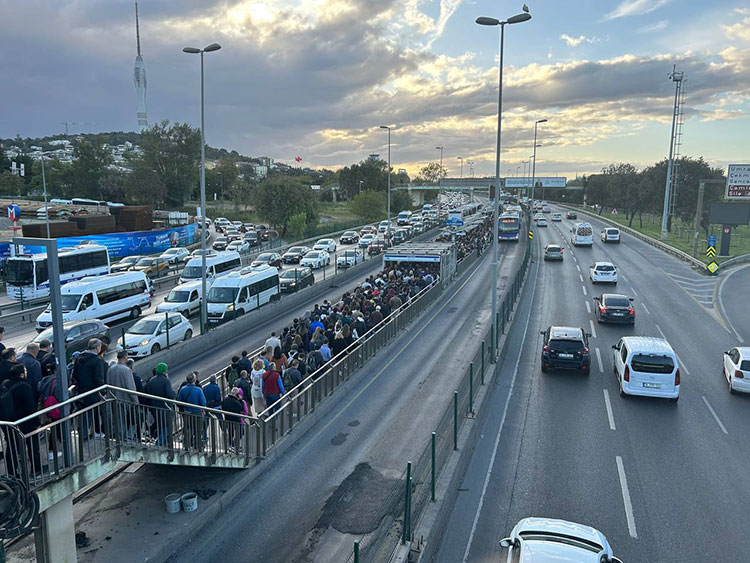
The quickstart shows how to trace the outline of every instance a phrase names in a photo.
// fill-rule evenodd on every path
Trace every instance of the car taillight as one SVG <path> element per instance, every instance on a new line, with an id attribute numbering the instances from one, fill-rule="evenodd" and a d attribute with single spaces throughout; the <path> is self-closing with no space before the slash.
<path id="1" fill-rule="evenodd" d="M 589 354 L 589 350 L 588 348 L 584 348 L 582 351 L 583 356 L 584 355 L 588 355 Z"/>
<path id="2" fill-rule="evenodd" d="M 680 372 L 679 368 L 678 368 L 675 373 L 674 385 L 676 386 L 680 385 Z"/>
<path id="3" fill-rule="evenodd" d="M 735 379 L 742 379 L 744 378 L 744 374 L 742 371 L 738 370 L 736 370 L 734 376 Z"/>
<path id="4" fill-rule="evenodd" d="M 550 348 L 549 347 L 545 345 L 543 348 L 544 353 L 545 352 L 549 352 L 550 350 Z"/>
<path id="5" fill-rule="evenodd" d="M 628 312 L 631 316 L 635 314 L 634 308 L 630 307 L 628 309 Z"/>
<path id="6" fill-rule="evenodd" d="M 630 380 L 630 373 L 629 366 L 626 365 L 625 368 L 623 375 L 623 380 L 627 382 L 631 381 Z"/>
<path id="7" fill-rule="evenodd" d="M 602 312 L 603 313 L 608 311 L 608 308 L 606 307 L 600 307 L 600 312 Z"/>

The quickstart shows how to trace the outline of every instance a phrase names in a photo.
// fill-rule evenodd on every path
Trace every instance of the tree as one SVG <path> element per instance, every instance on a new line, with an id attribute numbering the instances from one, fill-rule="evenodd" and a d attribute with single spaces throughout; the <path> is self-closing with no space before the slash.
<path id="1" fill-rule="evenodd" d="M 388 171 L 387 162 L 380 159 L 372 159 L 368 158 L 360 162 L 349 167 L 345 167 L 338 171 L 337 175 L 337 179 L 339 186 L 339 197 L 342 199 L 352 199 L 356 195 L 360 193 L 360 181 L 362 182 L 361 187 L 362 193 L 366 190 L 383 191 L 387 190 L 387 185 Z"/>
<path id="2" fill-rule="evenodd" d="M 103 199 L 101 180 L 106 173 L 108 166 L 113 162 L 111 151 L 104 144 L 101 137 L 95 137 L 93 141 L 81 140 L 74 149 L 74 158 L 69 171 L 71 184 L 75 189 L 78 196 L 99 200 Z"/>
<path id="3" fill-rule="evenodd" d="M 200 140 L 200 131 L 187 124 L 176 123 L 170 126 L 168 119 L 163 121 L 142 132 L 140 144 L 142 154 L 134 159 L 132 164 L 134 172 L 141 169 L 140 178 L 151 177 L 143 171 L 153 172 L 156 176 L 149 184 L 159 188 L 164 203 L 171 208 L 183 207 L 184 203 L 199 186 Z M 153 199 L 141 198 L 145 190 L 136 186 L 129 184 L 129 194 L 138 196 L 140 201 L 153 201 Z"/>
<path id="4" fill-rule="evenodd" d="M 133 168 L 132 172 L 128 176 L 124 185 L 124 190 L 127 200 L 132 203 L 149 203 L 158 207 L 161 203 L 165 201 L 167 189 L 160 176 L 157 171 L 148 169 L 144 166 L 140 165 Z"/>
<path id="5" fill-rule="evenodd" d="M 260 182 L 255 191 L 255 204 L 258 215 L 264 220 L 273 225 L 283 225 L 285 230 L 289 219 L 295 214 L 302 213 L 306 215 L 307 224 L 311 224 L 317 221 L 317 201 L 315 195 L 309 185 L 294 177 L 275 175 Z"/>
<path id="6" fill-rule="evenodd" d="M 432 162 L 421 168 L 418 178 L 427 183 L 432 184 L 438 183 L 440 179 L 447 177 L 447 169 L 436 162 Z"/>
<path id="7" fill-rule="evenodd" d="M 301 239 L 307 226 L 307 216 L 305 212 L 301 212 L 293 215 L 287 219 L 285 229 L 288 236 L 291 240 L 297 240 Z"/>
<path id="8" fill-rule="evenodd" d="M 399 190 L 391 192 L 391 216 L 395 215 L 402 210 L 410 210 L 414 208 L 414 204 L 410 194 L 406 191 Z"/>
<path id="9" fill-rule="evenodd" d="M 359 217 L 365 222 L 369 223 L 383 218 L 386 214 L 386 194 L 372 190 L 368 190 L 355 196 L 351 205 L 352 212 Z"/>

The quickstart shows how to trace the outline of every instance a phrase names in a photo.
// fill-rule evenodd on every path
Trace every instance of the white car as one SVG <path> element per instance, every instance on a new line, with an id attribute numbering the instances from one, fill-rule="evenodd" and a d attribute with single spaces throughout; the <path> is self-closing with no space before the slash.
<path id="1" fill-rule="evenodd" d="M 500 541 L 500 547 L 508 550 L 506 562 L 543 563 L 557 562 L 562 563 L 623 563 L 613 555 L 613 551 L 605 536 L 593 527 L 559 519 L 530 517 L 520 520 L 513 529 L 510 536 Z"/>
<path id="2" fill-rule="evenodd" d="M 185 262 L 189 260 L 191 256 L 189 251 L 185 248 L 175 247 L 166 250 L 160 257 L 165 259 L 171 264 L 176 264 L 180 262 Z"/>
<path id="3" fill-rule="evenodd" d="M 548 225 L 546 218 L 542 217 L 537 221 L 537 226 L 540 227 L 547 227 Z"/>
<path id="4" fill-rule="evenodd" d="M 330 255 L 324 250 L 311 250 L 304 256 L 300 262 L 300 266 L 306 266 L 315 269 L 327 266 L 330 262 Z"/>
<path id="5" fill-rule="evenodd" d="M 618 280 L 618 275 L 616 266 L 610 262 L 594 262 L 589 269 L 589 275 L 591 282 L 595 284 L 600 282 L 607 283 L 612 283 L 616 284 Z"/>
<path id="6" fill-rule="evenodd" d="M 561 222 L 562 220 L 562 215 L 559 213 L 554 213 L 551 218 L 552 221 L 555 222 Z"/>
<path id="7" fill-rule="evenodd" d="M 363 248 L 367 248 L 370 244 L 376 240 L 376 235 L 372 234 L 366 234 L 361 237 L 359 242 L 359 246 Z"/>
<path id="8" fill-rule="evenodd" d="M 328 252 L 328 253 L 336 251 L 336 242 L 332 239 L 321 239 L 313 246 L 313 250 L 324 251 Z"/>
<path id="9" fill-rule="evenodd" d="M 541 213 L 536 213 L 533 219 L 538 222 L 540 219 L 544 219 L 545 218 L 543 214 Z"/>
<path id="10" fill-rule="evenodd" d="M 191 257 L 194 258 L 198 257 L 198 258 L 203 254 L 203 250 L 201 249 L 196 249 L 191 253 Z M 205 252 L 207 257 L 217 255 L 217 251 L 207 247 Z"/>
<path id="11" fill-rule="evenodd" d="M 607 227 L 602 229 L 600 234 L 602 242 L 608 243 L 609 242 L 613 242 L 620 243 L 621 239 L 621 234 L 619 228 L 611 227 Z"/>
<path id="12" fill-rule="evenodd" d="M 364 259 L 364 254 L 362 250 L 358 249 L 350 249 L 345 251 L 337 257 L 337 266 L 340 268 L 347 268 L 355 265 L 361 263 Z"/>
<path id="13" fill-rule="evenodd" d="M 125 346 L 130 357 L 137 358 L 145 357 L 157 353 L 162 349 L 167 348 L 167 335 L 169 339 L 169 346 L 191 338 L 193 334 L 192 325 L 182 314 L 176 312 L 163 314 L 157 313 L 144 317 L 130 327 L 125 334 Z M 117 347 L 118 352 L 123 349 L 121 338 Z"/>
<path id="14" fill-rule="evenodd" d="M 723 353 L 723 372 L 729 384 L 730 394 L 738 391 L 747 393 L 750 392 L 750 347 L 735 347 Z"/>
<path id="15" fill-rule="evenodd" d="M 174 312 L 178 312 L 189 318 L 191 315 L 199 313 L 201 304 L 202 282 L 199 280 L 188 283 L 181 284 L 172 289 L 168 295 L 164 297 L 164 302 L 156 306 L 156 313 Z M 208 284 L 209 289 L 211 284 Z"/>
<path id="16" fill-rule="evenodd" d="M 378 229 L 378 233 L 384 233 L 388 230 L 389 222 L 388 220 L 384 220 L 379 223 Z"/>
<path id="17" fill-rule="evenodd" d="M 621 338 L 613 347 L 613 360 L 614 372 L 618 383 L 620 397 L 627 397 L 633 395 L 668 399 L 675 403 L 679 400 L 681 384 L 681 379 L 678 358 L 670 344 L 662 338 L 639 336 L 627 336 Z"/>
<path id="18" fill-rule="evenodd" d="M 245 240 L 234 240 L 228 245 L 226 250 L 240 253 L 244 253 L 249 252 L 250 248 L 250 244 Z"/>

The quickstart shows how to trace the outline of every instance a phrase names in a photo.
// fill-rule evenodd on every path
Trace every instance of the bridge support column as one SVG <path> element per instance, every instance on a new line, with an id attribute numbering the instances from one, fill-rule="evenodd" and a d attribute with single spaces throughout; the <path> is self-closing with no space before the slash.
<path id="1" fill-rule="evenodd" d="M 76 563 L 77 555 L 75 540 L 75 531 L 72 498 L 72 494 L 50 507 L 40 515 L 40 526 L 35 532 L 35 542 L 37 563 Z"/>

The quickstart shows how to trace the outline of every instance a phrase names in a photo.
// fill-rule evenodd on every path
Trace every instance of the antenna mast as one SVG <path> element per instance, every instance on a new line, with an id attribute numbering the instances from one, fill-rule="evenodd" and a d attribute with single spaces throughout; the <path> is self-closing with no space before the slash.
<path id="1" fill-rule="evenodd" d="M 668 76 L 675 84 L 675 94 L 672 115 L 672 120 L 670 144 L 664 202 L 661 231 L 661 240 L 667 240 L 670 223 L 669 219 L 674 210 L 672 190 L 674 189 L 676 196 L 676 183 L 674 182 L 676 174 L 675 159 L 675 152 L 679 158 L 680 141 L 682 133 L 683 115 L 682 106 L 684 99 L 683 87 L 684 73 L 676 71 L 676 65 L 674 65 L 673 70 Z"/>

